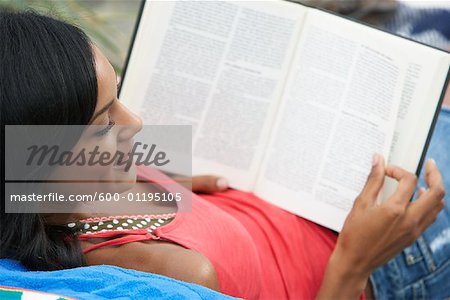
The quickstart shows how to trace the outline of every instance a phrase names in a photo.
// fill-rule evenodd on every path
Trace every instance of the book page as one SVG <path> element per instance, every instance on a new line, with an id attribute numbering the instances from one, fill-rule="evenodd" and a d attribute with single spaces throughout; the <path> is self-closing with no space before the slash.
<path id="1" fill-rule="evenodd" d="M 408 43 L 402 46 L 408 63 L 406 74 L 403 84 L 400 104 L 394 136 L 389 157 L 389 163 L 402 167 L 412 173 L 418 173 L 419 164 L 431 125 L 435 114 L 450 65 L 450 54 L 442 52 L 440 53 L 434 49 L 423 47 L 418 48 Z M 397 185 L 395 181 L 391 180 L 387 180 L 385 186 L 384 199 L 394 192 Z M 426 57 L 426 62 L 419 59 Z"/>
<path id="2" fill-rule="evenodd" d="M 193 174 L 209 173 L 219 174 L 228 178 L 232 187 L 244 190 L 252 190 L 268 136 L 288 69 L 307 8 L 292 3 L 268 1 L 258 2 L 216 1 L 212 2 L 188 1 L 164 2 L 154 1 L 146 5 L 121 93 L 122 99 L 135 111 L 142 115 L 145 124 L 188 124 L 193 126 Z"/>
<path id="3" fill-rule="evenodd" d="M 271 141 L 257 183 L 256 194 L 286 209 L 327 227 L 339 231 L 356 197 L 360 193 L 370 171 L 373 153 L 379 153 L 388 158 L 395 128 L 407 63 L 391 44 L 395 37 L 373 29 L 321 11 L 311 10 L 308 14 L 290 74 L 287 83 Z"/>

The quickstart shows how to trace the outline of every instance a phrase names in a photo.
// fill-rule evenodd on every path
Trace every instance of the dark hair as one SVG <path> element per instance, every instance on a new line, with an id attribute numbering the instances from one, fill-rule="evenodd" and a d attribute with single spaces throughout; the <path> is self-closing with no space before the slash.
<path id="1" fill-rule="evenodd" d="M 0 8 L 0 95 L 1 117 L 2 173 L 4 169 L 4 135 L 5 125 L 84 125 L 88 124 L 94 112 L 97 100 L 98 90 L 94 58 L 91 41 L 79 28 L 61 21 L 32 12 L 12 12 Z M 63 226 L 53 226 L 46 224 L 41 214 L 6 214 L 3 206 L 0 216 L 0 258 L 9 258 L 18 260 L 31 270 L 53 270 L 80 266 L 86 264 L 79 243 L 73 237 L 76 233 Z M 3 205 L 4 192 L 0 198 Z"/>

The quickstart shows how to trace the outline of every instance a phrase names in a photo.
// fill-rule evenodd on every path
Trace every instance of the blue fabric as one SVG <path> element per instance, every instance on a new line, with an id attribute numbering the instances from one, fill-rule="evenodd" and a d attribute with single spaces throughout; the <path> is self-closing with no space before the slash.
<path id="1" fill-rule="evenodd" d="M 15 287 L 45 292 L 82 299 L 96 300 L 101 299 L 190 299 L 215 299 L 220 300 L 231 299 L 235 299 L 208 289 L 198 285 L 186 283 L 162 276 L 110 266 L 92 266 L 58 271 L 46 272 L 29 272 L 21 265 L 15 261 L 4 259 L 0 259 L 0 285 Z"/>
<path id="2" fill-rule="evenodd" d="M 448 20 L 450 20 L 450 10 L 438 9 L 437 10 L 430 12 L 430 16 L 424 16 L 415 23 L 412 30 L 412 34 L 419 34 L 430 29 L 435 30 L 439 32 L 449 40 L 450 40 L 450 28 L 448 25 Z"/>
<path id="3" fill-rule="evenodd" d="M 435 159 L 442 173 L 447 193 L 445 200 L 446 206 L 434 224 L 411 246 L 407 248 L 398 256 L 372 274 L 371 279 L 376 299 L 442 299 L 450 297 L 450 109 L 443 109 L 440 114 L 426 157 Z M 423 178 L 423 168 L 419 186 L 425 186 Z"/>
<path id="4" fill-rule="evenodd" d="M 436 7 L 424 8 L 412 7 L 404 3 L 400 3 L 395 13 L 383 27 L 387 30 L 442 49 L 447 51 L 450 47 L 450 27 L 449 23 L 450 17 L 450 9 Z"/>

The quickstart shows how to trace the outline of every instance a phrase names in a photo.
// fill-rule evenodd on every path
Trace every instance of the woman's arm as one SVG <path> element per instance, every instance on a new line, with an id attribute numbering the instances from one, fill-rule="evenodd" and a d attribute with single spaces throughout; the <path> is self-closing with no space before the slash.
<path id="1" fill-rule="evenodd" d="M 187 282 L 198 284 L 220 292 L 220 288 L 216 272 L 212 264 L 206 257 L 199 253 L 169 242 L 151 241 L 149 242 L 135 242 L 115 247 L 107 247 L 97 249 L 86 254 L 87 265 L 112 265 L 124 268 L 162 275 Z"/>
<path id="2" fill-rule="evenodd" d="M 440 173 L 434 161 L 427 161 L 425 172 L 425 180 L 430 189 L 420 189 L 418 199 L 414 202 L 409 202 L 415 190 L 417 182 L 416 176 L 400 168 L 392 166 L 384 167 L 383 157 L 377 156 L 366 184 L 362 192 L 358 197 L 351 212 L 347 218 L 327 267 L 322 285 L 317 297 L 319 299 L 357 299 L 361 294 L 366 286 L 370 274 L 378 267 L 386 263 L 403 249 L 413 243 L 437 217 L 444 206 L 445 191 Z M 381 204 L 378 200 L 380 192 L 386 175 L 398 181 L 398 186 L 394 194 Z"/>

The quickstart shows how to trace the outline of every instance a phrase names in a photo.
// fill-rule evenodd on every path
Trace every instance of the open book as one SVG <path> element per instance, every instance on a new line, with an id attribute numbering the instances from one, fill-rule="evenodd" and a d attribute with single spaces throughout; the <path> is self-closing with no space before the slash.
<path id="1" fill-rule="evenodd" d="M 142 116 L 145 124 L 190 124 L 193 129 L 193 174 L 220 174 L 229 179 L 231 187 L 253 192 L 265 200 L 329 228 L 339 231 L 371 168 L 372 155 L 376 152 L 383 154 L 390 162 L 413 172 L 419 171 L 443 96 L 449 71 L 450 57 L 448 53 L 354 22 L 327 12 L 284 1 L 239 2 L 233 1 L 183 1 L 177 2 L 147 1 L 143 6 L 119 95 L 122 101 Z M 387 190 L 392 190 L 392 183 L 387 182 Z"/>

